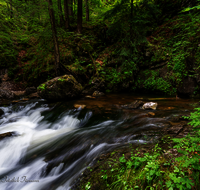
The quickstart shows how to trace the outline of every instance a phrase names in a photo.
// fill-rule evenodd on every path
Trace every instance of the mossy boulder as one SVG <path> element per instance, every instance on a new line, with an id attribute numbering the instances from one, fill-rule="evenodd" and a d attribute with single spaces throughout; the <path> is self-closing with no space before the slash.
<path id="1" fill-rule="evenodd" d="M 49 100 L 66 100 L 72 98 L 78 97 L 81 93 L 82 89 L 83 89 L 80 83 L 77 82 L 75 78 L 71 75 L 66 75 L 58 77 L 57 77 L 48 81 L 47 82 L 42 84 L 39 86 L 38 86 L 37 90 L 40 97 Z"/>

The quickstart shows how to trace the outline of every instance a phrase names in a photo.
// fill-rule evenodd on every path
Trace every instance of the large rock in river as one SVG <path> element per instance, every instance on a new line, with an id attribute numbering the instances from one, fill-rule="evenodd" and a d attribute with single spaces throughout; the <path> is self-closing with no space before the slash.
<path id="1" fill-rule="evenodd" d="M 157 103 L 151 102 L 147 102 L 149 103 L 145 103 L 142 108 L 143 109 L 151 109 L 156 110 L 157 106 Z"/>
<path id="2" fill-rule="evenodd" d="M 50 80 L 45 83 L 44 83 L 39 86 L 38 86 L 37 90 L 40 97 L 49 100 L 59 100 L 63 99 L 67 100 L 68 98 L 72 98 L 76 97 L 80 95 L 83 88 L 82 88 L 81 84 L 77 82 L 75 78 L 71 75 L 63 75 L 65 76 L 57 77 L 55 78 Z"/>

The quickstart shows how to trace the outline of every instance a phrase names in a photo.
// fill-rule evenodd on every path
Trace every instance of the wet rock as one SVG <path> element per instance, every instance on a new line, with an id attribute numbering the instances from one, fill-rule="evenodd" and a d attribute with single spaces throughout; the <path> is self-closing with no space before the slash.
<path id="1" fill-rule="evenodd" d="M 0 110 L 0 115 L 1 117 L 4 113 L 4 112 L 1 108 Z"/>
<path id="2" fill-rule="evenodd" d="M 83 89 L 80 83 L 77 82 L 75 78 L 71 75 L 65 75 L 63 76 L 54 78 L 45 83 L 41 84 L 37 89 L 38 95 L 42 98 L 49 100 L 61 100 L 65 99 L 65 100 L 76 97 L 80 96 L 82 89 Z"/>
<path id="3" fill-rule="evenodd" d="M 87 106 L 85 105 L 74 104 L 74 107 L 78 109 L 79 108 L 83 109 Z"/>
<path id="4" fill-rule="evenodd" d="M 88 95 L 84 97 L 86 97 L 87 98 L 94 99 L 96 98 L 89 95 Z"/>
<path id="5" fill-rule="evenodd" d="M 121 107 L 128 109 L 135 109 L 139 108 L 139 107 L 144 105 L 144 102 L 139 100 L 137 100 L 129 104 L 124 105 Z"/>
<path id="6" fill-rule="evenodd" d="M 106 95 L 102 92 L 96 91 L 91 95 L 94 96 L 99 96 Z"/>
<path id="7" fill-rule="evenodd" d="M 180 120 L 180 115 L 172 115 L 168 117 L 168 120 L 172 122 L 179 122 Z"/>
<path id="8" fill-rule="evenodd" d="M 176 114 L 178 115 L 175 114 L 168 117 L 168 119 L 169 121 L 174 122 L 187 121 L 189 120 L 188 116 L 189 117 L 191 116 L 188 114 L 183 114 L 185 115 L 181 114 Z"/>
<path id="9" fill-rule="evenodd" d="M 181 125 L 176 125 L 171 127 L 167 129 L 167 133 L 169 134 L 178 135 L 184 128 L 183 129 L 184 126 L 180 124 Z"/>
<path id="10" fill-rule="evenodd" d="M 147 102 L 149 103 L 145 103 L 142 108 L 143 109 L 151 109 L 156 110 L 157 106 L 157 103 L 151 102 Z"/>
<path id="11" fill-rule="evenodd" d="M 0 89 L 0 98 L 7 99 L 11 99 L 15 98 L 15 94 L 11 91 L 4 89 Z"/>
<path id="12" fill-rule="evenodd" d="M 32 93 L 27 97 L 31 99 L 37 98 L 41 98 L 40 97 L 36 91 L 35 93 Z"/>
<path id="13" fill-rule="evenodd" d="M 0 134 L 0 140 L 1 140 L 7 137 L 10 137 L 16 134 L 13 132 L 6 132 L 8 133 L 4 133 Z"/>
<path id="14" fill-rule="evenodd" d="M 34 87 L 29 87 L 25 89 L 25 94 L 26 96 L 31 94 L 37 92 L 37 89 Z"/>
<path id="15" fill-rule="evenodd" d="M 19 98 L 24 96 L 25 95 L 25 91 L 12 91 L 15 95 L 16 99 L 18 97 Z"/>
<path id="16" fill-rule="evenodd" d="M 21 101 L 28 101 L 30 99 L 28 98 L 25 98 L 21 99 Z"/>
<path id="17" fill-rule="evenodd" d="M 183 96 L 183 98 L 188 97 L 192 95 L 193 95 L 194 92 L 197 85 L 197 83 L 195 79 L 191 77 L 188 77 L 184 78 L 182 82 L 177 89 L 178 94 L 179 95 L 177 96 L 182 98 Z"/>

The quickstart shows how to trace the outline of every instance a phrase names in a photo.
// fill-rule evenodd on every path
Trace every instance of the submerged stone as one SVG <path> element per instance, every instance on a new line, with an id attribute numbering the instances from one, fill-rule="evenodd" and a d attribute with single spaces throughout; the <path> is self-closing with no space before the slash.
<path id="1" fill-rule="evenodd" d="M 74 107 L 78 109 L 79 108 L 83 109 L 87 106 L 85 105 L 74 104 Z"/>
<path id="2" fill-rule="evenodd" d="M 153 112 L 148 112 L 149 117 L 150 116 L 154 116 L 156 114 Z"/>
<path id="3" fill-rule="evenodd" d="M 129 104 L 127 104 L 122 106 L 123 108 L 132 109 L 136 109 L 140 107 L 141 106 L 143 106 L 144 102 L 139 100 L 137 100 Z"/>
<path id="4" fill-rule="evenodd" d="M 8 132 L 0 134 L 0 140 L 5 139 L 3 138 L 10 137 L 16 135 L 15 132 Z"/>

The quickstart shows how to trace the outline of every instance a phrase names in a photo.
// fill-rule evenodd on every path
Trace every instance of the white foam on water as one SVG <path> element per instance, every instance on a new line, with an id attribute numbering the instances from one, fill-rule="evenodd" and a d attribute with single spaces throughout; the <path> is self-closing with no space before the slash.
<path id="1" fill-rule="evenodd" d="M 17 112 L 14 112 L 9 115 L 6 113 L 4 118 L 2 118 L 1 123 L 5 123 L 0 126 L 0 134 L 10 132 L 15 132 L 17 136 L 6 138 L 0 141 L 0 173 L 2 176 L 5 172 L 9 172 L 17 166 L 19 166 L 21 161 L 27 152 L 33 146 L 38 146 L 49 141 L 53 138 L 55 138 L 64 133 L 71 131 L 77 127 L 80 121 L 72 116 L 66 115 L 54 124 L 53 124 L 51 129 L 47 128 L 51 125 L 46 122 L 40 122 L 44 118 L 41 114 L 41 112 L 46 110 L 49 108 L 38 108 L 34 110 L 29 110 L 37 104 L 35 102 L 34 104 L 28 105 L 23 109 Z M 62 164 L 58 167 L 51 171 L 50 176 L 41 180 L 43 181 L 39 183 L 29 183 L 24 186 L 25 183 L 13 183 L 9 182 L 0 184 L 0 189 L 2 190 L 7 189 L 26 190 L 40 189 L 43 185 L 41 184 L 46 184 L 52 181 L 54 178 L 59 172 L 63 165 Z M 22 169 L 9 176 L 11 178 L 24 176 L 28 177 L 41 178 L 40 174 L 41 174 L 43 167 L 47 165 L 44 161 L 40 160 L 33 164 Z M 13 118 L 18 118 L 17 121 L 10 123 L 6 124 L 6 122 Z M 9 108 L 5 108 L 4 111 L 8 112 Z M 41 126 L 42 130 L 39 130 Z"/>
<path id="2" fill-rule="evenodd" d="M 23 160 L 26 154 L 30 154 L 44 146 L 47 146 L 62 136 L 74 131 L 79 127 L 87 123 L 88 119 L 92 116 L 92 111 L 86 114 L 85 118 L 80 121 L 77 117 L 79 113 L 76 112 L 73 116 L 68 113 L 62 114 L 53 124 L 43 120 L 42 112 L 50 108 L 44 106 L 39 108 L 34 108 L 37 102 L 20 108 L 16 111 L 9 112 L 13 107 L 3 108 L 4 114 L 0 121 L 0 134 L 8 132 L 15 132 L 17 136 L 6 138 L 0 141 L 0 175 L 3 175 L 9 172 L 7 178 L 11 180 L 19 180 L 16 182 L 6 182 L 6 177 L 0 180 L 0 190 L 37 190 L 44 189 L 48 184 L 52 184 L 54 180 L 58 179 L 63 175 L 67 175 L 72 172 L 69 177 L 69 179 L 63 182 L 56 190 L 66 189 L 70 189 L 71 182 L 85 169 L 81 167 L 79 171 L 73 170 L 74 168 L 85 160 L 89 160 L 100 154 L 101 151 L 115 144 L 111 144 L 103 143 L 96 146 L 91 146 L 87 153 L 83 155 L 68 166 L 64 166 L 64 163 L 60 163 L 57 167 L 52 168 L 48 175 L 45 174 L 48 164 L 44 161 L 45 159 L 38 156 L 38 158 L 30 163 L 23 164 Z M 79 135 L 82 133 L 92 133 L 96 130 L 104 131 L 107 127 L 112 125 L 113 120 L 109 120 L 91 127 L 87 130 L 80 130 Z M 118 121 L 115 126 L 121 124 Z"/>

